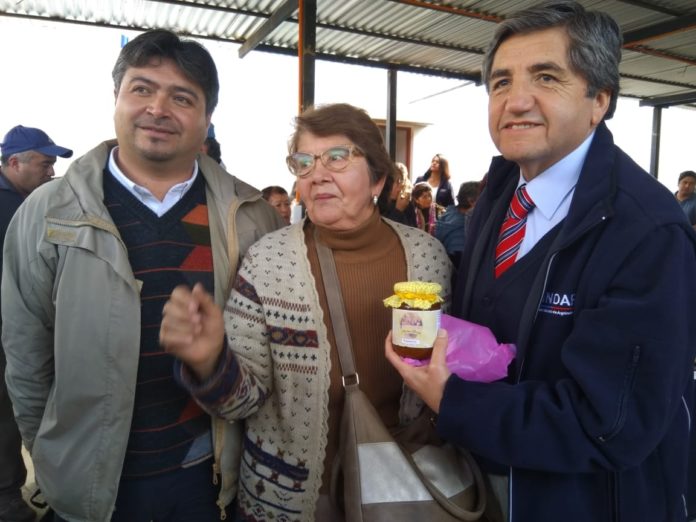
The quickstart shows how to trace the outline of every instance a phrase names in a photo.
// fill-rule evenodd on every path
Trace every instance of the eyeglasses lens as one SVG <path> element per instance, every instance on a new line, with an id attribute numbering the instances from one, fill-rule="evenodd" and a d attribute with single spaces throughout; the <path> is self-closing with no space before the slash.
<path id="1" fill-rule="evenodd" d="M 330 170 L 339 172 L 346 168 L 350 160 L 351 150 L 345 147 L 334 147 L 324 152 L 321 156 L 322 163 Z"/>
<path id="2" fill-rule="evenodd" d="M 338 146 L 340 147 L 334 147 L 323 152 L 319 157 L 323 165 L 329 170 L 336 172 L 341 172 L 349 165 L 351 157 L 351 149 L 347 147 Z M 310 172 L 314 166 L 317 157 L 308 153 L 297 152 L 287 156 L 287 164 L 290 171 L 297 176 L 304 176 Z"/>

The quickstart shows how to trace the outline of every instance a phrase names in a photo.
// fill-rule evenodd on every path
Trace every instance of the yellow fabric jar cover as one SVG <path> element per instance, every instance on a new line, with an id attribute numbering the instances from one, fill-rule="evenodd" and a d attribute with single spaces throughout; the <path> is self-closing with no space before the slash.
<path id="1" fill-rule="evenodd" d="M 439 295 L 442 289 L 440 284 L 431 282 L 413 281 L 395 283 L 394 288 L 395 294 L 383 300 L 385 307 L 398 308 L 403 304 L 405 304 L 412 308 L 425 310 L 429 310 L 433 304 L 443 302 L 443 300 Z"/>

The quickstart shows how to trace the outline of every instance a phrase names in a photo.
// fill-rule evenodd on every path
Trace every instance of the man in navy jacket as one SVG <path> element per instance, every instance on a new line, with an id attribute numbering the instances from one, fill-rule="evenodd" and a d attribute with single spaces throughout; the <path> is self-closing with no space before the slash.
<path id="1" fill-rule="evenodd" d="M 2 246 L 9 223 L 17 210 L 29 193 L 53 178 L 57 156 L 67 158 L 72 156 L 72 150 L 56 145 L 46 133 L 41 129 L 17 125 L 8 131 L 0 145 L 0 275 L 2 266 Z M 0 343 L 0 521 L 23 522 L 33 521 L 36 517 L 35 512 L 22 500 L 21 489 L 25 482 L 27 473 L 21 451 L 21 437 L 14 416 L 4 377 L 6 364 L 4 349 Z"/>
<path id="2" fill-rule="evenodd" d="M 517 355 L 506 382 L 470 383 L 450 374 L 445 365 L 446 332 L 440 332 L 429 367 L 413 368 L 401 361 L 386 342 L 387 357 L 438 416 L 437 429 L 443 437 L 472 450 L 488 473 L 504 517 L 513 522 L 673 522 L 687 519 L 686 476 L 694 392 L 692 370 L 696 347 L 696 280 L 696 237 L 672 195 L 616 147 L 604 121 L 613 115 L 618 94 L 621 33 L 609 15 L 587 11 L 575 1 L 546 2 L 512 16 L 500 24 L 485 59 L 483 73 L 489 93 L 489 131 L 502 156 L 492 160 L 486 187 L 473 214 L 453 301 L 454 315 L 490 327 L 499 342 L 517 344 Z M 517 222 L 521 243 L 506 246 L 513 263 L 505 270 L 497 269 L 504 254 L 498 244 L 509 205 L 522 186 L 532 209 Z"/>

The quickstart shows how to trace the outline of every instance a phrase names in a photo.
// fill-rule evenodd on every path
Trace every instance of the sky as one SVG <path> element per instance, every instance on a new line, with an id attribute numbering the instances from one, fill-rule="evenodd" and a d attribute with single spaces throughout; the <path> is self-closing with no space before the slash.
<path id="1" fill-rule="evenodd" d="M 3 76 L 0 82 L 0 136 L 16 124 L 42 128 L 60 145 L 72 148 L 77 158 L 102 141 L 114 137 L 113 122 L 114 95 L 111 70 L 121 47 L 121 35 L 133 38 L 137 32 L 42 21 L 23 20 L 0 16 L 0 47 L 3 51 Z M 223 162 L 231 173 L 260 189 L 268 185 L 280 185 L 289 190 L 294 180 L 284 162 L 293 121 L 298 109 L 298 67 L 296 58 L 256 51 L 239 60 L 236 44 L 202 41 L 214 57 L 218 68 L 221 87 L 219 104 L 212 118 L 221 145 Z M 449 159 L 453 185 L 480 179 L 487 170 L 491 157 L 497 154 L 487 130 L 487 97 L 485 89 L 459 81 L 399 72 L 397 82 L 397 120 L 422 124 L 414 141 L 411 168 L 414 179 L 426 170 L 434 153 L 444 154 Z M 316 61 L 315 103 L 347 102 L 365 109 L 374 119 L 385 119 L 387 104 L 387 72 L 383 69 Z M 696 151 L 691 130 L 696 122 L 696 111 L 678 108 L 663 110 L 659 178 L 671 191 L 676 189 L 678 174 L 684 170 L 696 170 Z M 645 169 L 649 170 L 652 126 L 652 108 L 639 107 L 636 100 L 620 98 L 616 115 L 608 123 L 618 145 Z M 58 159 L 56 173 L 62 176 L 71 160 Z"/>

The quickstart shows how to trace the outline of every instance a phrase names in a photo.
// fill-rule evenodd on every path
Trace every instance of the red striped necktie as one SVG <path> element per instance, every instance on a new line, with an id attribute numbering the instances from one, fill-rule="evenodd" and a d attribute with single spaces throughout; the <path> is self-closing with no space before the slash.
<path id="1" fill-rule="evenodd" d="M 528 194 L 524 183 L 516 191 L 511 201 L 504 221 L 501 227 L 495 254 L 495 277 L 498 277 L 514 264 L 521 244 L 525 234 L 527 215 L 535 206 Z"/>

